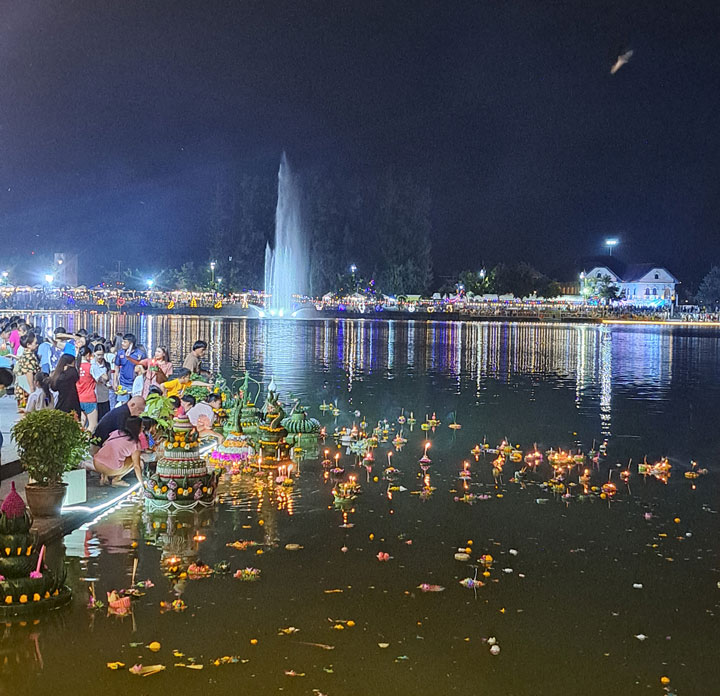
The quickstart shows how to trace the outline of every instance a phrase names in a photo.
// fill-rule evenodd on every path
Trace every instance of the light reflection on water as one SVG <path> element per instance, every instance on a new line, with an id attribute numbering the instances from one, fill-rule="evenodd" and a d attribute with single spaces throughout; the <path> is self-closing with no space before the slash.
<path id="1" fill-rule="evenodd" d="M 208 367 L 231 377 L 247 370 L 267 383 L 273 375 L 286 398 L 292 395 L 310 404 L 339 398 L 342 425 L 357 408 L 372 421 L 402 407 L 424 414 L 434 410 L 445 415 L 455 412 L 491 439 L 501 436 L 510 427 L 521 438 L 558 443 L 574 432 L 584 443 L 618 436 L 636 439 L 643 452 L 707 458 L 713 450 L 711 413 L 718 396 L 719 343 L 713 330 L 520 323 L 438 322 L 355 320 L 273 321 L 219 318 L 73 313 L 62 315 L 38 315 L 45 326 L 63 325 L 73 331 L 83 326 L 109 336 L 132 330 L 149 349 L 166 344 L 177 365 L 197 337 L 209 340 Z"/>
<path id="2" fill-rule="evenodd" d="M 407 492 L 391 491 L 381 477 L 388 445 L 380 446 L 372 472 L 356 471 L 365 492 L 345 511 L 334 507 L 328 481 L 317 464 L 307 461 L 293 490 L 280 490 L 264 477 L 238 477 L 222 482 L 219 506 L 201 513 L 151 514 L 130 502 L 66 537 L 69 577 L 76 594 L 71 610 L 43 619 L 34 632 L 15 625 L 0 646 L 12 664 L 0 664 L 0 694 L 79 694 L 90 680 L 106 693 L 236 693 L 239 687 L 258 693 L 378 694 L 389 690 L 402 695 L 479 692 L 518 696 L 583 692 L 589 695 L 662 693 L 659 676 L 670 672 L 679 694 L 712 693 L 714 669 L 702 656 L 718 610 L 714 549 L 719 531 L 714 474 L 692 483 L 680 475 L 691 456 L 716 472 L 715 405 L 717 401 L 718 343 L 714 333 L 564 325 L 345 321 L 277 322 L 191 318 L 97 316 L 104 333 L 132 330 L 150 347 L 166 342 L 177 364 L 197 337 L 210 340 L 209 365 L 229 375 L 246 369 L 266 382 L 274 375 L 282 393 L 300 396 L 329 429 L 355 421 L 356 408 L 370 422 L 413 410 L 419 422 L 435 410 L 443 425 L 433 434 L 404 428 L 410 443 L 393 457 Z M 609 439 L 609 464 L 631 457 L 670 455 L 677 468 L 668 486 L 633 476 L 631 497 L 624 489 L 614 503 L 535 502 L 550 495 L 540 488 L 506 485 L 499 500 L 487 460 L 471 461 L 473 477 L 467 485 L 456 477 L 471 447 L 485 435 L 492 444 L 506 436 L 524 446 L 556 447 Z M 139 560 L 139 576 L 156 584 L 125 619 L 85 610 L 88 583 L 95 581 L 98 593 L 128 585 L 134 557 Z M 254 564 L 263 571 L 259 583 L 245 583 L 225 577 L 194 581 L 163 575 L 169 558 L 210 562 L 230 560 L 234 569 Z M 472 538 L 476 554 L 491 552 L 498 560 L 490 580 L 474 594 L 458 585 L 474 568 L 453 561 L 453 553 Z M 105 661 L 167 663 L 168 672 L 141 680 L 105 669 Z M 199 673 L 173 667 L 172 648 L 197 657 L 206 667 Z M 426 437 L 432 439 L 430 478 L 423 480 L 416 462 Z M 160 613 L 159 602 L 181 597 L 189 607 L 184 613 Z M 210 663 L 214 657 L 237 654 L 251 662 L 216 669 Z M 489 496 L 473 507 L 452 501 L 460 490 Z M 247 538 L 260 543 L 263 554 L 229 548 L 226 544 Z M 75 315 L 60 319 L 68 328 L 91 327 L 92 317 Z M 318 403 L 338 399 L 339 418 L 317 412 Z M 497 635 L 502 654 L 492 659 L 482 638 Z M 445 585 L 444 593 L 421 594 L 416 587 L 423 582 Z M 327 619 L 353 619 L 355 629 L 333 630 Z M 278 636 L 278 627 L 299 626 L 299 636 Z M 142 646 L 159 639 L 164 650 L 152 655 Z M 446 426 L 454 412 L 463 429 L 451 432 Z M 294 554 L 283 550 L 286 543 L 301 543 L 305 549 Z M 394 557 L 384 564 L 375 559 L 380 550 Z M 300 641 L 335 645 L 333 652 Z M 307 677 L 288 678 L 283 671 L 294 669 Z"/>

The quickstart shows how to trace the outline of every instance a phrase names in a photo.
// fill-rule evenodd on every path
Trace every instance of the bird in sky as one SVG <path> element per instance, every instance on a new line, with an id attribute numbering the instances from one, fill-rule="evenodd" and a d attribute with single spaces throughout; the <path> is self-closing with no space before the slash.
<path id="1" fill-rule="evenodd" d="M 611 68 L 610 73 L 615 74 L 624 64 L 628 63 L 633 54 L 633 50 L 628 50 L 618 56 L 616 61 Z"/>

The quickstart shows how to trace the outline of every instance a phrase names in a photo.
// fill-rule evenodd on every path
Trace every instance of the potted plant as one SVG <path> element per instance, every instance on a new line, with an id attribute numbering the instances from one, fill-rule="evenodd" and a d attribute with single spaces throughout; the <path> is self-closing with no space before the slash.
<path id="1" fill-rule="evenodd" d="M 158 431 L 166 438 L 172 435 L 173 420 L 175 408 L 170 398 L 157 393 L 152 393 L 147 396 L 145 409 L 142 415 L 153 419 L 157 424 Z"/>
<path id="2" fill-rule="evenodd" d="M 59 516 L 66 486 L 62 479 L 65 472 L 75 469 L 88 455 L 89 435 L 83 431 L 79 424 L 72 415 L 52 409 L 46 409 L 29 413 L 14 425 L 12 435 L 17 445 L 20 461 L 32 481 L 26 487 L 26 496 L 29 508 L 35 517 L 50 517 Z"/>

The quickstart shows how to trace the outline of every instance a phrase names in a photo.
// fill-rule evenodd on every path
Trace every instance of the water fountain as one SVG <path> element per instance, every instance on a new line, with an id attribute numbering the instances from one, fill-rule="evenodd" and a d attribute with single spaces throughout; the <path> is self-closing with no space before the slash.
<path id="1" fill-rule="evenodd" d="M 265 255 L 265 292 L 270 295 L 267 306 L 272 316 L 288 316 L 293 312 L 294 295 L 305 294 L 308 289 L 308 249 L 302 222 L 299 186 L 290 169 L 286 155 L 283 152 L 278 175 L 278 194 L 275 227 L 275 241 L 273 249 L 268 242 Z"/>

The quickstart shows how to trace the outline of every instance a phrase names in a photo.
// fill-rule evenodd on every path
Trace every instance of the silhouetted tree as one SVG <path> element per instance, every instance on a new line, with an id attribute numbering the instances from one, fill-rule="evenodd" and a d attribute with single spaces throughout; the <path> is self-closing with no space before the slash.
<path id="1" fill-rule="evenodd" d="M 701 282 L 696 297 L 698 304 L 708 307 L 716 307 L 720 305 L 720 267 L 714 265 Z"/>

